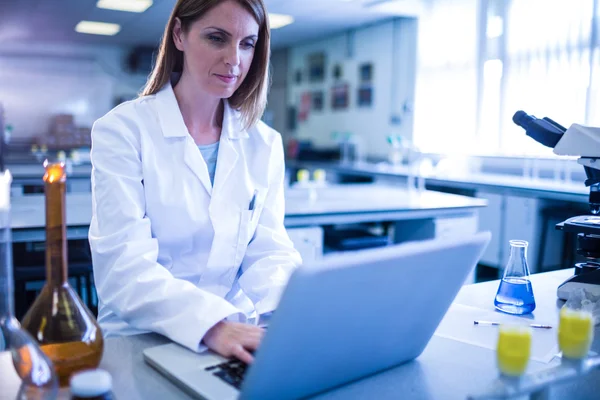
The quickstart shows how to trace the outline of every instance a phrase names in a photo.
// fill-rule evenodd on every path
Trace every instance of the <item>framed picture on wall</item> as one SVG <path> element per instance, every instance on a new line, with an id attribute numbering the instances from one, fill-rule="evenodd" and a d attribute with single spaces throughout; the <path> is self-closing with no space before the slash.
<path id="1" fill-rule="evenodd" d="M 323 110 L 324 102 L 324 96 L 322 91 L 315 91 L 313 92 L 312 93 L 312 110 L 317 111 L 321 111 Z"/>
<path id="2" fill-rule="evenodd" d="M 337 84 L 331 88 L 331 108 L 334 110 L 339 110 L 348 108 L 349 102 L 349 85 L 346 83 Z"/>
<path id="3" fill-rule="evenodd" d="M 362 85 L 358 88 L 357 93 L 357 103 L 358 107 L 370 107 L 372 106 L 373 98 L 373 89 L 371 85 Z"/>
<path id="4" fill-rule="evenodd" d="M 309 115 L 312 104 L 312 94 L 309 92 L 303 92 L 300 97 L 300 106 L 298 112 L 298 121 L 301 122 L 308 120 Z"/>
<path id="5" fill-rule="evenodd" d="M 322 51 L 318 53 L 313 53 L 308 56 L 308 78 L 309 82 L 322 82 L 325 77 L 325 55 Z"/>
<path id="6" fill-rule="evenodd" d="M 333 78 L 336 80 L 338 80 L 342 78 L 343 76 L 343 69 L 341 64 L 336 64 L 333 69 Z"/>
<path id="7" fill-rule="evenodd" d="M 359 78 L 360 82 L 371 82 L 373 79 L 373 67 L 372 63 L 364 63 L 359 66 Z"/>

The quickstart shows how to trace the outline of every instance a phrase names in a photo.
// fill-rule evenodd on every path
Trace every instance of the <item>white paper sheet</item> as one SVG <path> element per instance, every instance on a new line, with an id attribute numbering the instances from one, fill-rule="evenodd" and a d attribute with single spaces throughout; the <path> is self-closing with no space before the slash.
<path id="1" fill-rule="evenodd" d="M 508 324 L 518 324 L 527 325 L 532 323 L 550 325 L 553 329 L 546 329 L 532 328 L 532 346 L 530 359 L 548 364 L 559 352 L 557 335 L 558 319 L 540 321 L 498 312 L 457 304 L 453 304 L 436 330 L 434 335 L 489 349 L 495 351 L 497 342 L 499 326 L 475 325 L 474 320 L 490 321 Z"/>

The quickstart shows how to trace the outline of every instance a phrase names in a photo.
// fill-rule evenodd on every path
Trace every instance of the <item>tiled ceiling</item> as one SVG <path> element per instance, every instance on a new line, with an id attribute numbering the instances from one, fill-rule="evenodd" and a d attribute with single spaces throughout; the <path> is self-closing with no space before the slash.
<path id="1" fill-rule="evenodd" d="M 175 0 L 154 0 L 154 4 L 142 14 L 100 9 L 96 7 L 96 0 L 0 0 L 0 46 L 5 43 L 53 42 L 103 44 L 125 46 L 154 46 L 158 43 Z M 397 15 L 375 11 L 365 7 L 365 3 L 382 0 L 265 0 L 269 12 L 291 14 L 297 20 L 294 24 L 272 31 L 272 45 L 274 49 L 309 41 L 352 28 L 391 18 Z M 82 34 L 74 31 L 75 25 L 82 20 L 87 20 L 117 23 L 122 25 L 122 29 L 117 35 L 110 37 Z M 415 9 L 422 0 L 394 0 L 406 3 L 415 5 Z"/>

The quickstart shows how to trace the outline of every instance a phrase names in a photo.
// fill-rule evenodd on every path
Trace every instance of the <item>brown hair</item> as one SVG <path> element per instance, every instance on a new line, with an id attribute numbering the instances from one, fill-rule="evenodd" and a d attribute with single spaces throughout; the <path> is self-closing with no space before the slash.
<path id="1" fill-rule="evenodd" d="M 228 100 L 231 107 L 241 112 L 244 127 L 248 129 L 256 123 L 262 115 L 266 106 L 269 81 L 270 31 L 266 9 L 262 0 L 235 0 L 252 14 L 259 25 L 259 32 L 253 60 L 247 75 L 241 85 Z M 175 26 L 176 18 L 180 18 L 183 32 L 187 32 L 192 24 L 210 10 L 225 0 L 178 0 L 174 7 L 167 24 L 161 41 L 153 70 L 147 82 L 140 95 L 144 96 L 156 94 L 163 86 L 169 82 L 173 72 L 182 72 L 183 66 L 183 53 L 176 48 L 173 38 L 173 30 Z"/>

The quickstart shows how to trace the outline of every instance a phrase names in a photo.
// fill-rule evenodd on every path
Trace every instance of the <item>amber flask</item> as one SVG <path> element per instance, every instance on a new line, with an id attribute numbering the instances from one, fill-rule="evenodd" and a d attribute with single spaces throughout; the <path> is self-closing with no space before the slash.
<path id="1" fill-rule="evenodd" d="M 45 189 L 46 233 L 46 282 L 40 293 L 23 319 L 22 325 L 38 342 L 43 352 L 52 360 L 62 386 L 67 386 L 71 375 L 78 371 L 97 367 L 101 359 L 103 348 L 103 340 L 100 328 L 92 314 L 69 284 L 68 277 L 65 206 L 66 175 L 63 163 L 50 164 L 44 163 L 46 170 L 44 175 Z"/>

